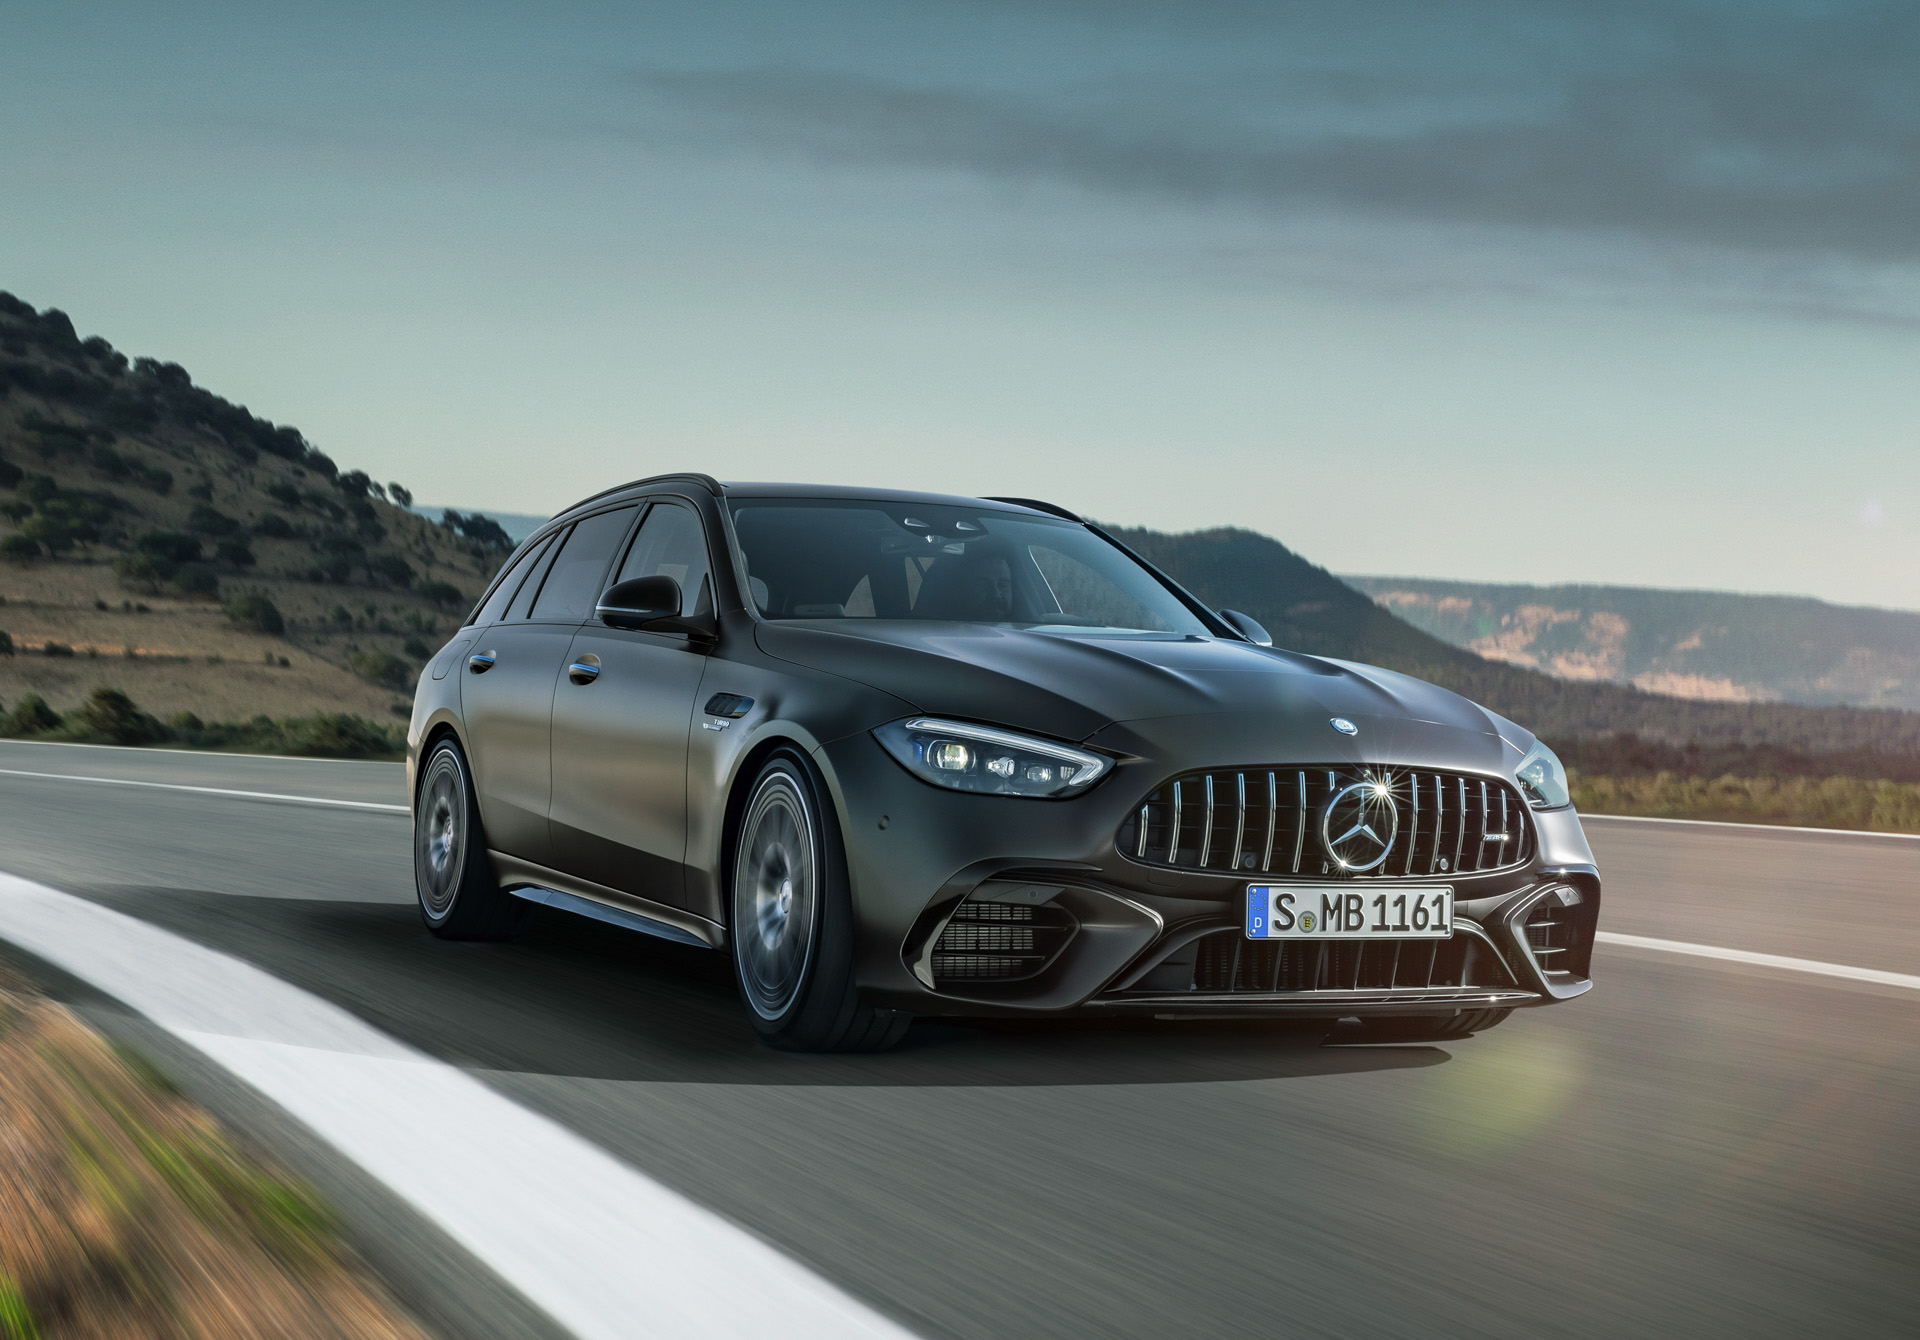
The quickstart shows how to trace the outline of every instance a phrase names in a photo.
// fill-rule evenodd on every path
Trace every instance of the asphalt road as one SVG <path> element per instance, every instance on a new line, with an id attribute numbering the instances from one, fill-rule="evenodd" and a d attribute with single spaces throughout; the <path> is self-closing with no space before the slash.
<path id="1" fill-rule="evenodd" d="M 1442 1048 L 1323 1048 L 1273 1028 L 1194 1023 L 1113 1027 L 918 1026 L 901 1051 L 874 1058 L 805 1058 L 766 1052 L 750 1038 L 721 958 L 550 913 L 513 945 L 445 945 L 426 935 L 413 911 L 405 815 L 13 774 L 57 773 L 400 804 L 398 767 L 0 744 L 0 868 L 93 899 L 259 964 L 506 1092 L 749 1228 L 925 1336 L 1373 1336 L 1914 1334 L 1920 1281 L 1920 993 L 1602 945 L 1592 994 L 1565 1007 L 1522 1013 L 1483 1037 Z M 1593 821 L 1589 829 L 1606 881 L 1603 929 L 1912 973 L 1920 970 L 1920 841 Z"/>

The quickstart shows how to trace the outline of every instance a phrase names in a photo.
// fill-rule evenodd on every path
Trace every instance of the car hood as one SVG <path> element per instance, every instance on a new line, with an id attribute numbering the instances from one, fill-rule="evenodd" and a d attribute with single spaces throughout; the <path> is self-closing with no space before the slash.
<path id="1" fill-rule="evenodd" d="M 1127 752 L 1170 734 L 1218 736 L 1220 746 L 1249 757 L 1435 763 L 1434 749 L 1453 755 L 1469 740 L 1477 762 L 1496 763 L 1502 755 L 1499 726 L 1490 714 L 1457 694 L 1395 672 L 1225 640 L 1069 635 L 997 626 L 875 620 L 760 623 L 756 638 L 768 655 L 863 682 L 929 713 L 996 723 L 1060 738 L 1085 740 Z M 1329 728 L 1332 716 L 1358 724 L 1361 734 L 1351 738 Z"/>

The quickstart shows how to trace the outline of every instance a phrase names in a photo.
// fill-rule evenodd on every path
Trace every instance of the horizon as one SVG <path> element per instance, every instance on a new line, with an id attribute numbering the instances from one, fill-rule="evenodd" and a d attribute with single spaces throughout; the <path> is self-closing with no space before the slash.
<path id="1" fill-rule="evenodd" d="M 0 173 L 0 285 L 129 351 L 182 363 L 199 383 L 300 430 L 339 460 L 427 494 L 463 493 L 482 510 L 549 510 L 652 467 L 1062 498 L 1084 513 L 1167 530 L 1243 525 L 1337 571 L 1426 572 L 1435 580 L 1793 593 L 1844 605 L 1920 609 L 1920 408 L 1909 390 L 1920 341 L 1920 243 L 1912 221 L 1920 100 L 1903 54 L 1920 47 L 1920 13 L 1883 6 L 1694 5 L 1683 16 L 1559 0 L 1518 15 L 1500 6 L 1381 0 L 1351 12 L 1266 14 L 1238 7 L 847 3 L 799 15 L 771 5 L 392 14 L 357 5 L 229 22 L 229 8 L 21 6 L 0 59 Z"/>

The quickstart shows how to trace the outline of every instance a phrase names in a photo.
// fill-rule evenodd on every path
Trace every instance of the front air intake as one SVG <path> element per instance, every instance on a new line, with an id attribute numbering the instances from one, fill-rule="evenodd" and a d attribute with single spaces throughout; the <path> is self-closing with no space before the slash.
<path id="1" fill-rule="evenodd" d="M 1057 955 L 1077 928 L 1073 917 L 1064 908 L 1052 903 L 1039 905 L 969 899 L 958 906 L 938 937 L 930 961 L 935 984 L 967 982 L 1014 982 L 1037 976 Z"/>

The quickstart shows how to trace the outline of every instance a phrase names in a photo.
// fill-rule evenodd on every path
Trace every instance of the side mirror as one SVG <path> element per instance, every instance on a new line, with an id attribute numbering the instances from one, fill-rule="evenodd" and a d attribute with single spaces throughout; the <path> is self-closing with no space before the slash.
<path id="1" fill-rule="evenodd" d="M 683 634 L 695 643 L 712 643 L 718 638 L 710 619 L 690 619 L 679 616 L 682 596 L 679 584 L 668 576 L 656 575 L 621 581 L 605 591 L 596 605 L 595 615 L 606 626 L 623 630 Z"/>
<path id="2" fill-rule="evenodd" d="M 1263 626 L 1246 614 L 1237 611 L 1224 609 L 1219 612 L 1221 618 L 1240 635 L 1256 645 L 1265 646 L 1273 646 L 1273 638 Z"/>

